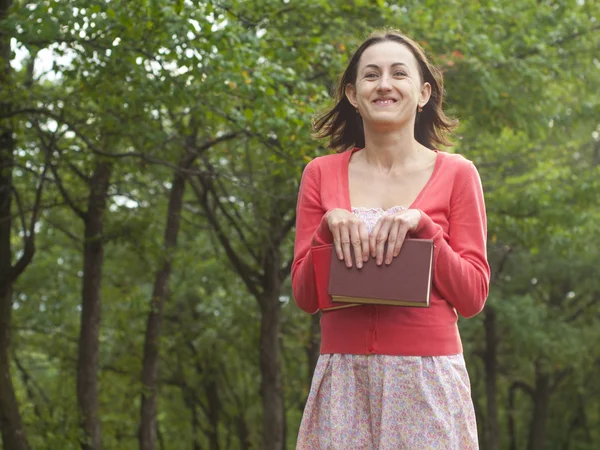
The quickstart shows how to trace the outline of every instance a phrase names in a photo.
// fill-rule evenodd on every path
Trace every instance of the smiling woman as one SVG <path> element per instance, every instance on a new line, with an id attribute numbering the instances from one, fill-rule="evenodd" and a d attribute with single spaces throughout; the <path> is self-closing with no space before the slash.
<path id="1" fill-rule="evenodd" d="M 468 318 L 480 312 L 487 298 L 490 274 L 486 254 L 486 215 L 481 182 L 475 166 L 460 155 L 443 152 L 435 146 L 450 144 L 447 135 L 457 124 L 443 113 L 443 83 L 441 73 L 430 64 L 419 45 L 404 35 L 393 31 L 373 34 L 354 53 L 338 87 L 333 108 L 315 120 L 316 136 L 329 138 L 329 146 L 338 153 L 316 158 L 305 167 L 299 191 L 292 282 L 295 301 L 300 308 L 312 314 L 319 310 L 312 251 L 317 246 L 332 243 L 338 258 L 357 271 L 372 258 L 377 265 L 394 263 L 406 238 L 430 239 L 434 242 L 432 287 L 429 308 L 416 308 L 371 304 L 321 312 L 321 350 L 299 432 L 297 449 L 478 449 L 477 428 L 457 322 L 458 313 Z"/>
<path id="2" fill-rule="evenodd" d="M 392 41 L 385 41 L 364 50 L 361 60 L 369 64 L 361 64 L 355 83 L 348 83 L 345 87 L 345 93 L 348 100 L 361 116 L 364 124 L 370 126 L 363 131 L 370 134 L 387 127 L 402 127 L 402 123 L 415 119 L 414 109 L 423 109 L 429 99 L 431 91 L 431 84 L 422 82 L 420 72 L 414 57 L 409 49 Z"/>
<path id="3" fill-rule="evenodd" d="M 401 58 L 395 62 L 392 58 L 384 58 L 395 67 L 394 75 L 408 77 L 414 81 L 417 76 L 421 86 L 429 86 L 429 100 L 414 105 L 416 111 L 414 126 L 414 133 L 416 140 L 426 147 L 431 148 L 440 145 L 452 145 L 446 134 L 456 128 L 458 121 L 447 117 L 442 109 L 444 90 L 442 73 L 430 63 L 420 45 L 407 36 L 395 31 L 374 32 L 354 53 L 341 79 L 335 94 L 335 106 L 329 111 L 317 118 L 314 124 L 316 138 L 330 138 L 330 148 L 341 152 L 351 147 L 365 147 L 363 121 L 347 94 L 348 88 L 359 84 L 361 76 L 367 75 L 358 70 L 372 69 L 368 73 L 368 79 L 377 81 L 383 70 L 392 68 L 379 67 L 376 63 L 366 65 L 362 54 L 374 52 L 386 57 L 385 49 L 395 48 L 392 54 L 397 54 Z"/>

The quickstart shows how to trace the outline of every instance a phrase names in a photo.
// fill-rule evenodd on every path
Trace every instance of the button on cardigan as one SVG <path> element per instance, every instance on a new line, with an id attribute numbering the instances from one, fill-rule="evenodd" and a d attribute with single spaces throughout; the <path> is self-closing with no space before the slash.
<path id="1" fill-rule="evenodd" d="M 429 308 L 421 308 L 369 305 L 324 312 L 321 318 L 321 353 L 367 354 L 371 353 L 380 354 L 414 356 L 439 356 L 462 353 L 462 346 L 457 325 L 458 313 L 467 318 L 481 312 L 488 294 L 490 271 L 486 256 L 486 220 L 484 199 L 480 177 L 473 163 L 459 155 L 438 151 L 434 169 L 428 182 L 411 205 L 401 205 L 421 211 L 421 218 L 416 230 L 409 237 L 433 239 L 434 245 L 433 283 Z M 351 155 L 360 149 L 353 149 L 342 153 L 316 157 L 305 167 L 300 184 L 297 207 L 296 232 L 292 270 L 292 285 L 295 302 L 303 310 L 312 314 L 318 311 L 317 296 L 311 250 L 313 246 L 332 243 L 332 237 L 325 216 L 332 209 L 341 208 L 351 211 L 348 177 L 348 168 Z"/>

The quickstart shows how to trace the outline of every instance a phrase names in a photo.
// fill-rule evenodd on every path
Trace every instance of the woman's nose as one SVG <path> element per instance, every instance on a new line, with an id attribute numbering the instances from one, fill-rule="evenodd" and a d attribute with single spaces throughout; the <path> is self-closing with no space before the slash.
<path id="1" fill-rule="evenodd" d="M 390 80 L 388 75 L 384 74 L 382 74 L 379 79 L 378 89 L 383 90 L 387 90 L 391 89 L 391 85 Z"/>

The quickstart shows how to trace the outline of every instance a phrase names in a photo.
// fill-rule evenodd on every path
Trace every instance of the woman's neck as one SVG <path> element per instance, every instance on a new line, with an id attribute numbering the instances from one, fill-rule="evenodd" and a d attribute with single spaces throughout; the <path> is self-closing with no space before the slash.
<path id="1" fill-rule="evenodd" d="M 384 132 L 380 131 L 372 132 L 365 128 L 365 143 L 364 156 L 366 161 L 369 165 L 383 173 L 389 173 L 399 169 L 403 169 L 420 162 L 425 147 L 418 143 L 414 137 L 414 133 L 401 130 L 395 130 L 391 132 Z"/>

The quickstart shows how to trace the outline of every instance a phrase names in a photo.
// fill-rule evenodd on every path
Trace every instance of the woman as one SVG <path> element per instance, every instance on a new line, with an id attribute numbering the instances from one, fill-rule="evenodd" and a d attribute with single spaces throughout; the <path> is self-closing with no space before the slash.
<path id="1" fill-rule="evenodd" d="M 480 312 L 487 298 L 490 272 L 486 256 L 486 216 L 481 181 L 474 165 L 463 157 L 434 149 L 438 145 L 448 145 L 446 134 L 457 125 L 442 112 L 443 86 L 441 73 L 431 65 L 418 44 L 402 34 L 393 31 L 374 34 L 358 48 L 341 79 L 334 108 L 314 123 L 318 137 L 328 137 L 336 154 L 319 157 L 307 164 L 302 177 L 297 208 L 297 228 L 292 275 L 294 297 L 299 307 L 310 314 L 318 311 L 311 247 L 333 242 L 338 257 L 350 267 L 374 258 L 378 264 L 390 264 L 407 236 L 434 240 L 433 284 L 429 309 L 369 305 L 324 312 L 321 318 L 321 351 L 299 433 L 297 449 L 450 449 L 465 450 L 478 448 L 476 422 L 457 324 L 458 313 L 468 318 Z"/>

